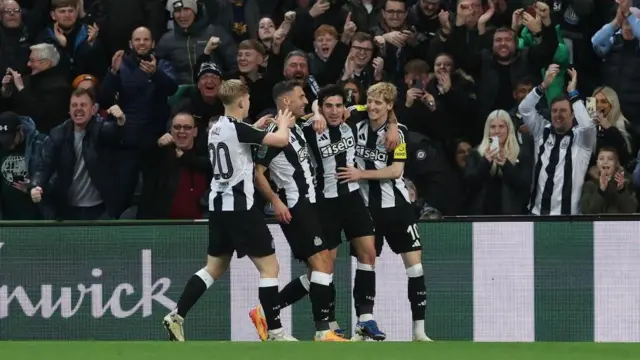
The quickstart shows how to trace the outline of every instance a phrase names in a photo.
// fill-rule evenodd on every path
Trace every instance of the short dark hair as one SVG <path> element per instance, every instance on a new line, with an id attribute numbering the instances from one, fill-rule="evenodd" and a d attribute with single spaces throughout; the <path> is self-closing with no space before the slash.
<path id="1" fill-rule="evenodd" d="M 91 100 L 92 103 L 95 103 L 96 94 L 93 88 L 86 89 L 82 88 L 77 88 L 73 92 L 72 91 L 71 98 L 77 97 L 88 96 Z"/>
<path id="2" fill-rule="evenodd" d="M 177 117 L 182 116 L 188 117 L 191 118 L 195 126 L 196 122 L 196 121 L 192 113 L 185 111 L 182 111 L 178 112 L 172 117 L 171 122 L 173 123 Z"/>
<path id="3" fill-rule="evenodd" d="M 555 104 L 559 102 L 567 101 L 568 102 L 571 104 L 570 98 L 566 95 L 564 93 L 553 98 L 550 104 L 551 107 Z"/>
<path id="4" fill-rule="evenodd" d="M 526 76 L 522 78 L 521 78 L 516 82 L 514 86 L 514 90 L 519 86 L 533 86 L 535 83 L 534 78 L 530 76 Z"/>
<path id="5" fill-rule="evenodd" d="M 278 101 L 276 100 L 285 94 L 286 94 L 292 91 L 297 87 L 301 87 L 302 85 L 300 81 L 294 80 L 286 80 L 280 82 L 274 86 L 272 94 L 274 101 Z"/>
<path id="6" fill-rule="evenodd" d="M 324 87 L 319 90 L 317 97 L 318 102 L 318 106 L 322 106 L 326 99 L 333 96 L 338 96 L 342 98 L 343 102 L 346 102 L 346 97 L 345 92 L 343 86 L 332 84 Z"/>
<path id="7" fill-rule="evenodd" d="M 51 3 L 51 9 L 54 10 L 61 8 L 70 7 L 76 8 L 78 4 L 78 0 L 52 0 Z"/>

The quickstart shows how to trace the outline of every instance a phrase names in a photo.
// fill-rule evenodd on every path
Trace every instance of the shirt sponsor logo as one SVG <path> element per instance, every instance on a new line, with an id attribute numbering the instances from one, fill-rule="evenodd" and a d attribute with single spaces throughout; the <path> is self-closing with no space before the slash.
<path id="1" fill-rule="evenodd" d="M 400 144 L 395 148 L 394 153 L 394 159 L 399 160 L 406 160 L 407 158 L 407 154 L 406 143 L 402 143 L 404 144 Z"/>
<path id="2" fill-rule="evenodd" d="M 356 148 L 356 155 L 364 160 L 373 161 L 387 162 L 387 153 L 383 151 L 372 149 L 367 148 L 359 144 Z"/>
<path id="3" fill-rule="evenodd" d="M 347 149 L 355 147 L 355 141 L 354 137 L 350 136 L 350 137 L 343 138 L 339 141 L 325 146 L 320 148 L 320 153 L 322 158 L 326 158 L 331 157 L 344 152 L 348 150 Z"/>

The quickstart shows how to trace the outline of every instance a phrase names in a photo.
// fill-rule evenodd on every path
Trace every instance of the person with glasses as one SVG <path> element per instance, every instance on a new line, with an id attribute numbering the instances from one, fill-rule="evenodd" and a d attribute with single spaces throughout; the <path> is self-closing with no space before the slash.
<path id="1" fill-rule="evenodd" d="M 207 152 L 195 147 L 195 139 L 198 133 L 195 120 L 190 113 L 178 113 L 172 119 L 170 132 L 171 136 L 171 143 L 160 143 L 152 149 L 145 153 L 142 170 L 142 190 L 137 215 L 137 219 L 197 219 L 202 218 L 205 210 L 202 200 L 207 193 L 212 175 L 211 165 Z"/>
<path id="2" fill-rule="evenodd" d="M 8 68 L 24 73 L 28 70 L 27 65 L 29 54 L 29 47 L 35 43 L 35 37 L 40 29 L 42 20 L 48 13 L 49 8 L 47 2 L 40 2 L 29 12 L 24 11 L 16 0 L 5 0 L 0 2 L 0 36 L 2 39 L 0 42 L 0 71 L 4 71 Z"/>

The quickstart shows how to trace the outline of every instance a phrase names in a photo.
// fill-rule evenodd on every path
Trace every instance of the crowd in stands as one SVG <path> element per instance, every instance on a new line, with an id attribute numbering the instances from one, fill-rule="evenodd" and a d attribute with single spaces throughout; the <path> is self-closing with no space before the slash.
<path id="1" fill-rule="evenodd" d="M 310 107 L 323 85 L 342 84 L 351 105 L 366 105 L 366 89 L 378 82 L 392 82 L 399 91 L 394 114 L 406 126 L 409 157 L 404 176 L 412 191 L 417 216 L 424 218 L 463 215 L 568 215 L 637 212 L 640 171 L 640 0 L 88 0 L 0 0 L 0 69 L 3 73 L 0 97 L 0 220 L 186 219 L 202 218 L 207 209 L 211 166 L 207 146 L 207 129 L 225 111 L 216 94 L 223 80 L 242 79 L 251 90 L 250 124 L 276 111 L 271 89 L 281 80 L 300 80 Z M 268 216 L 270 205 L 262 203 Z"/>

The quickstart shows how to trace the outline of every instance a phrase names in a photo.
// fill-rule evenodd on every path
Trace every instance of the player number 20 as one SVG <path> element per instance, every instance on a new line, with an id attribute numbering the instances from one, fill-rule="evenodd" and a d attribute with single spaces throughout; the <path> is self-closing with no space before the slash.
<path id="1" fill-rule="evenodd" d="M 212 166 L 213 172 L 213 176 L 215 180 L 221 180 L 219 179 L 227 180 L 231 178 L 233 174 L 233 168 L 229 150 L 228 146 L 224 143 L 218 143 L 217 145 L 209 144 L 209 148 L 211 156 Z"/>
<path id="2" fill-rule="evenodd" d="M 407 229 L 407 233 L 411 236 L 412 240 L 419 240 L 419 236 L 417 224 L 412 224 L 414 225 L 409 225 Z"/>

